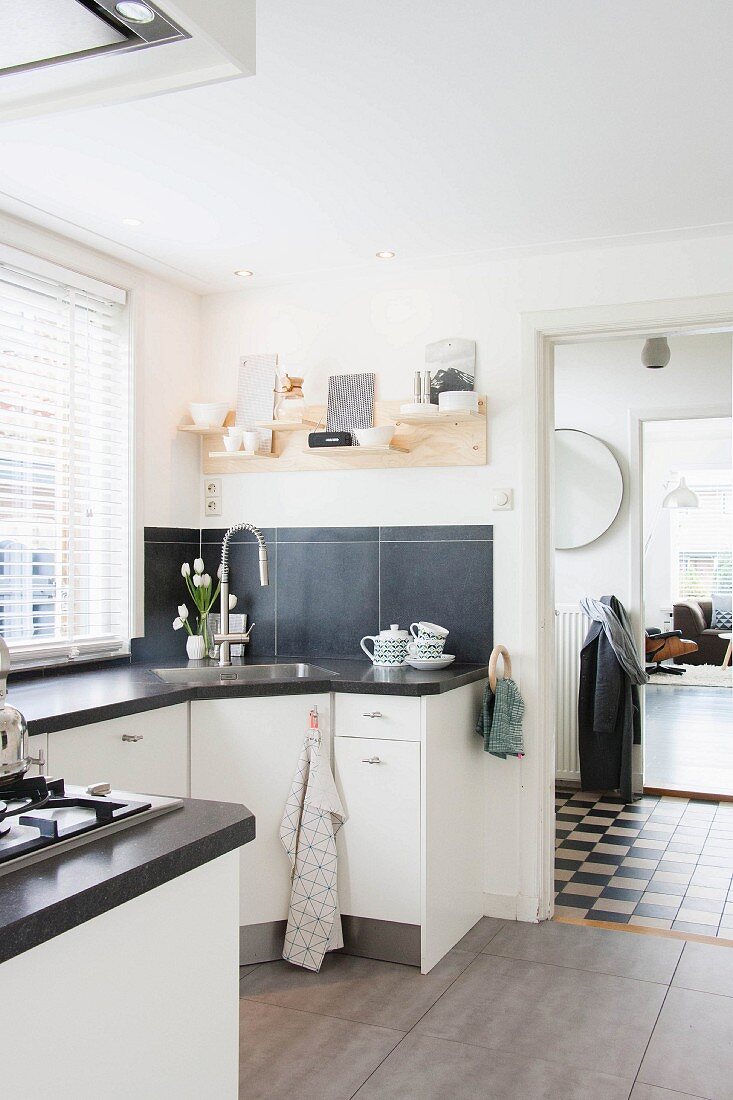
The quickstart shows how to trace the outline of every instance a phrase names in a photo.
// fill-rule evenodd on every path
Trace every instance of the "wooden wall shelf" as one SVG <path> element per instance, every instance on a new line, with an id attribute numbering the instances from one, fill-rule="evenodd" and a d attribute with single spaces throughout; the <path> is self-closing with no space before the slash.
<path id="1" fill-rule="evenodd" d="M 399 425 L 390 448 L 357 447 L 307 449 L 304 434 L 325 423 L 325 406 L 307 406 L 302 422 L 263 422 L 257 426 L 272 431 L 272 453 L 268 455 L 222 451 L 220 442 L 224 429 L 195 429 L 195 434 L 201 436 L 203 474 L 293 472 L 324 470 L 465 466 L 485 465 L 487 461 L 487 432 L 486 397 L 479 396 L 479 414 L 447 413 L 424 417 L 412 417 L 399 413 L 401 402 L 375 402 L 374 425 L 393 423 Z M 189 430 L 194 427 L 188 424 L 179 430 Z"/>

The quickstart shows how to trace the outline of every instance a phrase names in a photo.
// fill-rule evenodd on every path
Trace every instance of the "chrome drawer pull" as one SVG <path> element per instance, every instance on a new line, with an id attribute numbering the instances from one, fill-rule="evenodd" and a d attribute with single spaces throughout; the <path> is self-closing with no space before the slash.
<path id="1" fill-rule="evenodd" d="M 374 756 L 369 758 L 362 758 L 362 762 L 369 764 L 381 764 L 382 762 L 378 756 Z"/>
<path id="2" fill-rule="evenodd" d="M 378 711 L 374 711 L 372 712 L 364 712 L 362 717 L 373 718 L 382 718 L 382 713 Z"/>
<path id="3" fill-rule="evenodd" d="M 122 742 L 135 743 L 140 741 L 143 739 L 143 735 L 127 734 L 122 734 Z"/>

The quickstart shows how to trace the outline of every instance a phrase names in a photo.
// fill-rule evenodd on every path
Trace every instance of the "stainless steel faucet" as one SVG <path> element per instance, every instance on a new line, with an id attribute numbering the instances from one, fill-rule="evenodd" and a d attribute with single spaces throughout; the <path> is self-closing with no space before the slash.
<path id="1" fill-rule="evenodd" d="M 220 633 L 214 635 L 214 642 L 220 646 L 219 665 L 224 666 L 231 665 L 230 649 L 232 644 L 247 643 L 253 624 L 246 633 L 230 633 L 229 628 L 229 541 L 236 532 L 243 530 L 251 532 L 256 538 L 258 542 L 259 569 L 261 586 L 269 586 L 269 568 L 267 547 L 263 536 L 259 529 L 252 524 L 241 523 L 232 526 L 227 530 L 222 543 L 220 589 Z"/>

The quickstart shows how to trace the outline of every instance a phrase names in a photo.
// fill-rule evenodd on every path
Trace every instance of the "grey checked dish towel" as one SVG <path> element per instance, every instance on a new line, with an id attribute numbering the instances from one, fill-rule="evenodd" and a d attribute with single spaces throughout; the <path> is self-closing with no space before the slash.
<path id="1" fill-rule="evenodd" d="M 326 951 L 344 947 L 337 889 L 337 857 L 335 836 L 347 817 L 341 804 L 326 754 L 322 752 L 321 735 L 311 715 L 311 728 L 305 740 L 280 828 L 280 838 L 290 859 L 292 870 L 292 884 L 290 908 L 282 957 L 291 963 L 313 971 L 319 971 Z"/>

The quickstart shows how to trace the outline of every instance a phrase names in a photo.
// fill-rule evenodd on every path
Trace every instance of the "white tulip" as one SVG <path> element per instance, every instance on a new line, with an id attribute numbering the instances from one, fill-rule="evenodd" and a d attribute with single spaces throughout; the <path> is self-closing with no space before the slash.
<path id="1" fill-rule="evenodd" d="M 211 586 L 211 576 L 208 574 L 204 574 L 202 578 L 202 582 L 203 586 L 207 588 Z"/>
<path id="2" fill-rule="evenodd" d="M 194 587 L 199 588 L 203 583 L 201 576 L 197 574 L 195 574 L 192 579 Z"/>
<path id="3" fill-rule="evenodd" d="M 178 614 L 181 620 L 184 621 L 188 618 L 188 610 L 186 604 L 178 605 Z"/>
<path id="4" fill-rule="evenodd" d="M 229 594 L 229 611 L 233 610 L 237 604 L 237 597 L 233 594 Z"/>
<path id="5" fill-rule="evenodd" d="M 204 570 L 204 563 L 202 558 L 196 558 L 194 562 L 194 571 L 198 574 L 202 574 Z"/>
<path id="6" fill-rule="evenodd" d="M 173 629 L 178 630 L 182 629 L 184 625 L 183 621 L 180 617 L 176 617 L 173 622 Z"/>
<path id="7" fill-rule="evenodd" d="M 220 581 L 222 573 L 222 568 L 220 564 L 217 569 L 217 577 Z"/>
<path id="8" fill-rule="evenodd" d="M 189 563 L 186 562 L 181 565 L 181 573 L 184 578 L 190 576 L 191 572 L 191 567 Z"/>

